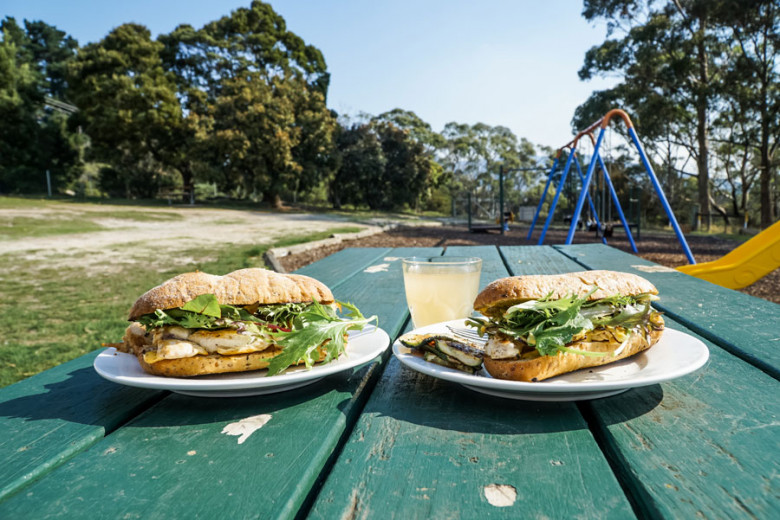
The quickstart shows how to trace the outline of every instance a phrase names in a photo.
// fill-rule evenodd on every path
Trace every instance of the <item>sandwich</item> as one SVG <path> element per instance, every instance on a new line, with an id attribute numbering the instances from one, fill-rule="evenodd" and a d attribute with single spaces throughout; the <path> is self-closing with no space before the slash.
<path id="1" fill-rule="evenodd" d="M 657 298 L 657 289 L 646 279 L 632 274 L 609 271 L 587 271 L 556 275 L 535 275 L 504 278 L 491 282 L 475 299 L 474 306 L 485 318 L 470 318 L 467 323 L 487 338 L 482 364 L 491 376 L 502 379 L 529 382 L 536 382 L 579 369 L 603 365 L 632 356 L 649 348 L 659 341 L 664 329 L 664 319 L 651 305 Z"/>
<path id="2" fill-rule="evenodd" d="M 198 272 L 181 274 L 148 291 L 137 300 L 129 312 L 130 325 L 125 332 L 122 343 L 114 345 L 118 350 L 135 355 L 144 371 L 157 376 L 178 377 L 268 369 L 267 376 L 275 375 L 294 365 L 305 364 L 309 369 L 316 363 L 327 363 L 344 354 L 348 330 L 360 330 L 376 317 L 366 319 L 354 305 L 335 301 L 330 289 L 321 282 L 303 275 L 283 274 L 259 268 L 247 268 L 221 276 Z M 339 317 L 337 308 L 345 311 L 346 319 Z"/>

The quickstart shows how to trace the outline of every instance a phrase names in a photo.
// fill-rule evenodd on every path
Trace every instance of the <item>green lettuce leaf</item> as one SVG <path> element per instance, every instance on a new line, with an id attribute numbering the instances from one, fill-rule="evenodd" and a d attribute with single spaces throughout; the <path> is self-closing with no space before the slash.
<path id="1" fill-rule="evenodd" d="M 588 352 L 570 348 L 566 346 L 577 336 L 598 327 L 624 327 L 628 329 L 647 322 L 654 311 L 649 303 L 656 298 L 649 294 L 630 296 L 616 295 L 588 302 L 587 298 L 598 289 L 594 287 L 590 292 L 582 297 L 571 295 L 558 299 L 551 299 L 549 295 L 539 300 L 531 300 L 509 307 L 500 318 L 490 320 L 482 318 L 472 318 L 467 321 L 468 325 L 476 328 L 481 335 L 490 332 L 499 332 L 510 337 L 520 338 L 535 348 L 542 355 L 554 355 L 560 351 L 592 356 L 602 356 L 607 354 Z"/>
<path id="2" fill-rule="evenodd" d="M 219 318 L 221 317 L 221 312 L 220 305 L 215 295 L 211 294 L 202 294 L 191 300 L 180 307 L 181 310 L 193 312 L 197 314 Z"/>
<path id="3" fill-rule="evenodd" d="M 310 369 L 319 358 L 318 347 L 322 345 L 325 350 L 325 364 L 345 352 L 346 343 L 345 334 L 351 330 L 362 330 L 366 324 L 377 319 L 375 315 L 366 319 L 355 306 L 349 303 L 336 302 L 346 311 L 346 319 L 341 319 L 333 309 L 314 302 L 295 317 L 292 332 L 278 332 L 273 335 L 276 343 L 284 349 L 280 354 L 271 359 L 267 375 L 272 376 L 281 372 L 290 366 L 302 362 Z"/>

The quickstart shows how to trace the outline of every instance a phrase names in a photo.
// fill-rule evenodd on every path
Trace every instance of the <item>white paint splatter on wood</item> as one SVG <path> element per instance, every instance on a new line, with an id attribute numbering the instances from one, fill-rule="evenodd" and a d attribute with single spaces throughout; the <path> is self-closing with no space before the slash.
<path id="1" fill-rule="evenodd" d="M 364 270 L 365 273 L 373 273 L 384 272 L 388 271 L 389 265 L 389 264 L 384 263 L 382 264 L 375 265 L 369 267 Z"/>
<path id="2" fill-rule="evenodd" d="M 242 444 L 256 431 L 264 426 L 272 417 L 270 414 L 260 414 L 262 415 L 251 416 L 234 423 L 230 423 L 224 427 L 221 433 L 234 436 L 239 436 L 237 443 Z"/>
<path id="3" fill-rule="evenodd" d="M 490 504 L 496 507 L 507 507 L 511 506 L 515 503 L 517 496 L 517 492 L 515 486 L 500 484 L 492 484 L 484 487 L 484 493 L 487 500 Z"/>

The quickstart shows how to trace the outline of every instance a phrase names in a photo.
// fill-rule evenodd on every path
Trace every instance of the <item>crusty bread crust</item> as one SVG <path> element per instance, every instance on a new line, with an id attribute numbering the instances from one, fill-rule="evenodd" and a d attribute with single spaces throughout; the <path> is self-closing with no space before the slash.
<path id="1" fill-rule="evenodd" d="M 162 360 L 151 364 L 144 361 L 142 354 L 137 356 L 140 364 L 144 371 L 153 375 L 168 377 L 188 377 L 200 375 L 257 370 L 267 368 L 271 359 L 280 353 L 282 349 L 277 346 L 272 346 L 262 351 L 245 354 L 226 356 L 218 354 L 206 355 L 199 355 L 186 358 Z"/>
<path id="2" fill-rule="evenodd" d="M 543 356 L 526 360 L 505 359 L 497 360 L 485 356 L 483 360 L 484 367 L 493 378 L 527 382 L 541 381 L 559 375 L 584 368 L 605 365 L 632 356 L 649 348 L 660 340 L 663 330 L 652 330 L 648 335 L 648 342 L 641 334 L 633 333 L 620 355 L 615 356 L 609 355 L 599 357 L 560 352 L 553 356 Z M 621 345 L 617 342 L 581 342 L 569 346 L 581 350 L 595 352 L 612 352 Z"/>
<path id="3" fill-rule="evenodd" d="M 140 364 L 144 371 L 153 375 L 168 377 L 188 377 L 212 374 L 253 371 L 267 368 L 273 358 L 282 352 L 282 348 L 277 345 L 273 345 L 263 351 L 229 356 L 217 354 L 203 355 L 198 355 L 186 358 L 163 360 L 150 364 L 145 362 L 141 353 L 137 355 Z M 318 362 L 325 358 L 325 350 L 320 347 Z"/>
<path id="4" fill-rule="evenodd" d="M 204 294 L 215 294 L 220 304 L 240 305 L 310 302 L 314 300 L 324 304 L 331 304 L 334 300 L 331 290 L 322 283 L 308 276 L 291 274 L 282 274 L 259 268 L 248 268 L 235 271 L 221 277 L 201 272 L 184 273 L 166 281 L 142 295 L 135 303 L 128 314 L 130 322 L 145 314 L 153 313 L 156 309 L 167 309 L 179 307 L 198 296 Z"/>
<path id="5" fill-rule="evenodd" d="M 590 296 L 589 301 L 617 295 L 634 295 L 644 293 L 658 294 L 656 287 L 647 280 L 634 274 L 603 270 L 594 270 L 554 275 L 530 275 L 502 278 L 491 283 L 477 295 L 473 306 L 475 310 L 489 317 L 501 315 L 506 308 L 524 301 L 539 299 L 550 296 L 554 299 L 560 298 L 573 294 L 584 295 L 596 285 L 599 289 Z"/>

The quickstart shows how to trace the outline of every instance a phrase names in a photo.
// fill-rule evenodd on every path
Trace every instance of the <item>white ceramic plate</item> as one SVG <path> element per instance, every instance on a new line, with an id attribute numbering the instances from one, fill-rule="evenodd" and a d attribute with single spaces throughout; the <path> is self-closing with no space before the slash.
<path id="1" fill-rule="evenodd" d="M 522 382 L 493 379 L 483 368 L 474 375 L 426 362 L 420 357 L 411 354 L 411 350 L 397 341 L 393 345 L 393 353 L 405 366 L 427 375 L 458 383 L 473 390 L 491 395 L 515 399 L 539 401 L 572 401 L 592 399 L 614 395 L 636 387 L 651 385 L 681 377 L 701 368 L 708 360 L 709 352 L 705 344 L 696 338 L 682 332 L 666 328 L 660 341 L 648 350 L 626 359 L 603 366 L 584 369 L 539 382 Z M 463 319 L 432 325 L 415 330 L 415 334 L 436 333 L 450 333 L 446 325 L 458 328 L 465 328 Z"/>
<path id="2" fill-rule="evenodd" d="M 201 376 L 190 378 L 174 378 L 155 376 L 143 371 L 134 355 L 118 352 L 113 348 L 109 348 L 97 356 L 94 362 L 94 367 L 98 374 L 110 381 L 124 385 L 145 388 L 169 390 L 180 394 L 208 397 L 232 397 L 258 395 L 286 391 L 313 383 L 329 375 L 359 366 L 372 360 L 386 349 L 390 342 L 389 335 L 380 328 L 368 324 L 363 331 L 350 332 L 345 354 L 336 360 L 324 365 L 316 365 L 310 370 L 303 367 L 291 367 L 281 374 L 266 378 L 267 371 L 263 370 L 250 372 Z"/>

